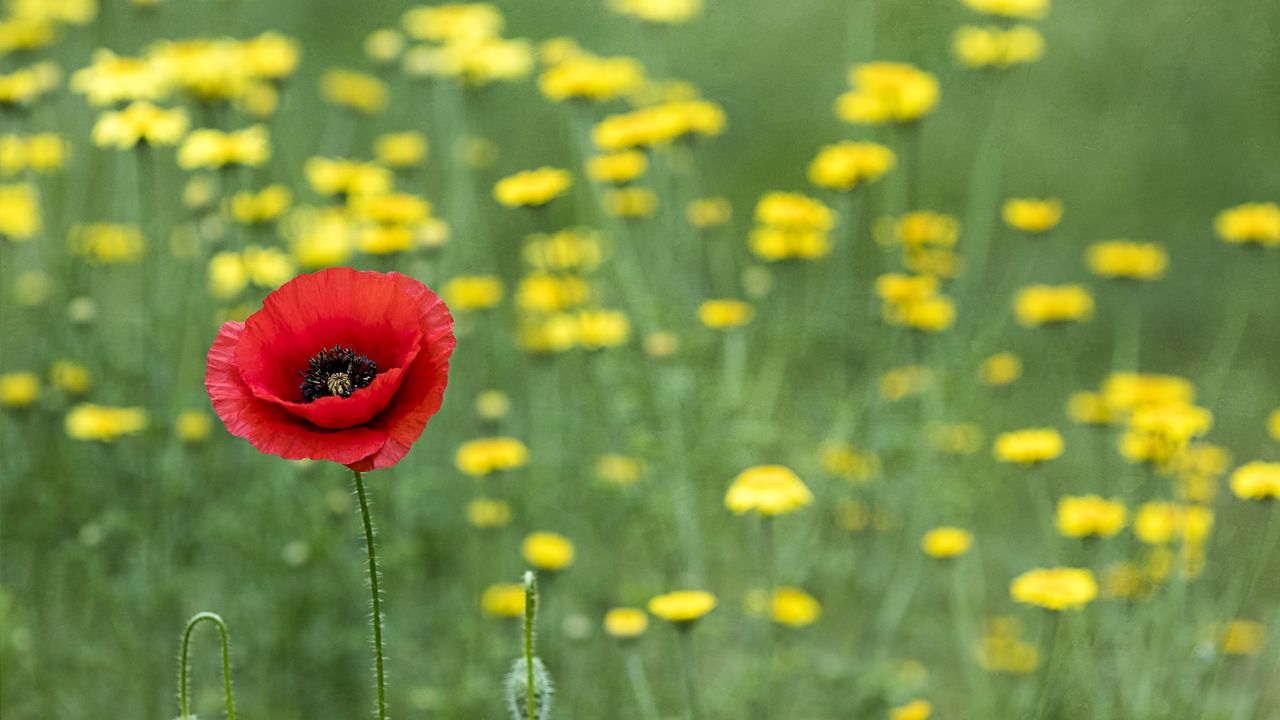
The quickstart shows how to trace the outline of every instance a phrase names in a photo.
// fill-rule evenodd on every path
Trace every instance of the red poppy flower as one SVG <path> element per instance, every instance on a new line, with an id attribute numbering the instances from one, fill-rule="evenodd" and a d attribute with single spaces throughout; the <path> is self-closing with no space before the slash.
<path id="1" fill-rule="evenodd" d="M 408 451 L 442 403 L 454 341 L 452 317 L 442 300 L 422 283 L 397 273 L 360 272 L 343 267 L 296 277 L 266 297 L 263 308 L 242 322 L 227 322 L 221 327 L 207 358 L 206 386 L 215 411 L 232 434 L 246 439 L 260 451 L 290 459 L 329 459 L 361 472 L 396 464 Z"/>

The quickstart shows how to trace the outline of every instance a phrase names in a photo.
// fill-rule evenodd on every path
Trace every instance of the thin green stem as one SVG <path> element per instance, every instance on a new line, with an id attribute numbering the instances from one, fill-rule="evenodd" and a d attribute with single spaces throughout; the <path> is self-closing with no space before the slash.
<path id="1" fill-rule="evenodd" d="M 695 660 L 692 639 L 692 627 L 682 626 L 678 630 L 684 682 L 690 720 L 702 720 L 703 716 L 697 689 L 695 674 Z"/>
<path id="2" fill-rule="evenodd" d="M 763 623 L 761 638 L 760 692 L 757 708 L 757 717 L 761 720 L 767 720 L 770 714 L 770 707 L 774 636 L 773 619 L 773 606 L 776 589 L 774 551 L 773 520 L 771 516 L 761 515 L 759 534 L 759 562 L 761 576 L 765 583 L 764 594 Z"/>
<path id="3" fill-rule="evenodd" d="M 527 717 L 531 720 L 537 720 L 534 668 L 534 630 L 536 619 L 538 600 L 536 577 L 532 570 L 525 573 L 524 651 L 527 694 Z"/>
<path id="4" fill-rule="evenodd" d="M 644 720 L 658 720 L 659 715 L 641 658 L 637 650 L 633 646 L 625 649 L 625 660 L 628 679 Z"/>
<path id="5" fill-rule="evenodd" d="M 353 477 L 361 509 L 368 559 L 369 580 L 372 602 L 372 621 L 378 712 L 379 720 L 386 720 L 385 684 L 382 630 L 382 620 L 378 579 L 379 575 L 374 536 L 374 530 L 370 514 L 362 472 L 353 470 Z"/>
<path id="6" fill-rule="evenodd" d="M 235 720 L 235 712 L 229 660 L 229 636 L 225 623 L 219 615 L 211 612 L 202 612 L 193 616 L 188 622 L 184 631 L 181 646 L 179 670 L 179 692 L 180 720 L 185 720 L 191 717 L 189 702 L 188 664 L 190 640 L 194 628 L 202 622 L 211 622 L 217 626 L 220 636 L 225 699 L 228 720 Z"/>

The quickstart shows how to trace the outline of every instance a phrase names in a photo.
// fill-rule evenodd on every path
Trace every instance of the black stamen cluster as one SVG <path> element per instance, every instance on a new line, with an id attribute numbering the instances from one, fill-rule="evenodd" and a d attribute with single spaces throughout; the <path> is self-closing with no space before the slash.
<path id="1" fill-rule="evenodd" d="M 298 372 L 303 379 L 300 385 L 303 402 L 311 402 L 319 398 L 334 395 L 349 397 L 354 391 L 368 386 L 377 374 L 376 362 L 338 344 L 331 348 L 322 350 L 310 359 L 307 370 Z"/>

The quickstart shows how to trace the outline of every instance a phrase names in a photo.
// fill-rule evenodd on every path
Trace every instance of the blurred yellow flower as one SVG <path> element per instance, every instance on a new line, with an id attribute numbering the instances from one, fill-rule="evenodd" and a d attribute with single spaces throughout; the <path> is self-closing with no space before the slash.
<path id="1" fill-rule="evenodd" d="M 558 271 L 588 273 L 597 268 L 604 258 L 599 232 L 586 228 L 567 228 L 548 235 L 537 235 L 531 236 L 522 253 L 523 260 L 535 269 L 542 271 Z"/>
<path id="2" fill-rule="evenodd" d="M 300 45 L 297 40 L 274 31 L 269 31 L 239 42 L 238 47 L 241 62 L 249 75 L 262 80 L 275 81 L 284 80 L 295 72 L 301 55 Z"/>
<path id="3" fill-rule="evenodd" d="M 751 304 L 744 301 L 729 299 L 715 299 L 702 302 L 698 309 L 698 319 L 705 327 L 718 330 L 727 330 L 743 326 L 750 323 L 754 319 L 755 309 Z"/>
<path id="4" fill-rule="evenodd" d="M 335 105 L 352 109 L 365 114 L 374 114 L 382 111 L 388 103 L 388 92 L 385 84 L 375 76 L 347 69 L 335 68 L 326 71 L 321 80 L 322 95 L 326 101 Z"/>
<path id="5" fill-rule="evenodd" d="M 1021 377 L 1023 370 L 1022 361 L 1017 354 L 1010 352 L 1002 352 L 987 357 L 980 366 L 979 377 L 984 384 L 995 386 L 1007 385 L 1017 381 Z"/>
<path id="6" fill-rule="evenodd" d="M 509 413 L 511 406 L 511 399 L 505 392 L 495 389 L 488 389 L 477 394 L 475 402 L 475 410 L 478 416 L 485 420 L 494 421 L 499 420 Z"/>
<path id="7" fill-rule="evenodd" d="M 230 214 L 235 221 L 248 225 L 273 222 L 287 211 L 292 201 L 292 194 L 288 187 L 282 184 L 273 184 L 264 187 L 256 193 L 251 191 L 239 191 L 230 198 Z"/>
<path id="8" fill-rule="evenodd" d="M 536 532 L 527 536 L 522 543 L 521 552 L 524 559 L 535 569 L 551 572 L 560 571 L 571 565 L 575 555 L 575 549 L 571 541 L 561 535 L 550 532 Z"/>
<path id="9" fill-rule="evenodd" d="M 688 21 L 702 10 L 702 0 L 608 0 L 609 7 L 617 13 L 631 16 L 642 21 L 660 24 L 680 24 Z"/>
<path id="10" fill-rule="evenodd" d="M 51 364 L 49 374 L 51 384 L 73 395 L 81 395 L 89 389 L 91 381 L 89 370 L 82 364 L 67 360 L 58 360 Z"/>
<path id="11" fill-rule="evenodd" d="M 1255 244 L 1263 247 L 1270 246 L 1280 246 L 1280 203 L 1247 203 L 1223 211 L 1218 214 L 1215 221 L 1215 229 L 1220 238 L 1227 242 L 1235 244 Z"/>
<path id="12" fill-rule="evenodd" d="M 1074 422 L 1081 424 L 1088 424 L 1101 425 L 1113 423 L 1116 419 L 1109 408 L 1105 398 L 1101 393 L 1086 391 L 1080 391 L 1072 394 L 1068 399 L 1066 410 L 1069 418 Z"/>
<path id="13" fill-rule="evenodd" d="M 835 219 L 834 212 L 821 201 L 798 193 L 784 192 L 770 192 L 761 197 L 756 207 L 755 216 L 757 222 L 766 226 L 797 230 L 829 231 L 834 225 Z"/>
<path id="14" fill-rule="evenodd" d="M 1061 201 L 1056 199 L 1012 198 L 1006 200 L 1002 207 L 1002 218 L 1009 227 L 1029 233 L 1037 234 L 1046 232 L 1059 224 L 1063 214 L 1063 207 Z"/>
<path id="15" fill-rule="evenodd" d="M 1094 308 L 1094 298 L 1086 286 L 1075 284 L 1053 286 L 1047 285 L 1031 285 L 1020 289 L 1015 298 L 1015 314 L 1019 323 L 1027 327 L 1068 323 L 1086 320 L 1092 316 Z"/>
<path id="16" fill-rule="evenodd" d="M 489 275 L 461 276 L 455 277 L 446 282 L 442 289 L 442 294 L 451 309 L 455 311 L 483 310 L 495 307 L 505 294 L 500 277 Z"/>
<path id="17" fill-rule="evenodd" d="M 1193 544 L 1204 542 L 1212 528 L 1214 517 L 1211 509 L 1198 505 L 1181 505 L 1164 501 L 1150 501 L 1139 507 L 1134 517 L 1133 532 L 1140 541 L 1149 545 L 1165 545 L 1177 539 Z"/>
<path id="18" fill-rule="evenodd" d="M 755 511 L 764 517 L 793 512 L 813 502 L 813 496 L 807 486 L 790 469 L 780 465 L 760 465 L 745 470 L 734 479 L 725 497 L 725 506 L 734 513 L 739 515 Z"/>
<path id="19" fill-rule="evenodd" d="M 206 411 L 198 409 L 185 409 L 178 414 L 175 424 L 175 433 L 180 440 L 187 443 L 196 443 L 205 439 L 211 432 L 213 425 L 210 415 Z"/>
<path id="20" fill-rule="evenodd" d="M 1232 474 L 1230 480 L 1231 489 L 1238 498 L 1249 500 L 1280 500 L 1280 463 L 1274 462 L 1253 461 L 1237 468 Z"/>
<path id="21" fill-rule="evenodd" d="M 648 626 L 648 616 L 643 609 L 626 607 L 613 608 L 606 612 L 603 623 L 605 632 L 612 637 L 622 640 L 627 640 L 637 638 L 645 632 Z"/>
<path id="22" fill-rule="evenodd" d="M 1010 593 L 1014 601 L 1056 611 L 1081 608 L 1097 597 L 1098 588 L 1093 574 L 1089 569 L 1060 567 L 1049 569 L 1036 569 L 1024 573 L 1012 581 Z"/>
<path id="23" fill-rule="evenodd" d="M 928 367 L 921 365 L 911 365 L 891 369 L 883 373 L 879 380 L 879 394 L 886 400 L 892 402 L 921 394 L 932 385 L 934 377 L 932 372 Z"/>
<path id="24" fill-rule="evenodd" d="M 386 194 L 391 191 L 393 177 L 389 170 L 378 165 L 337 158 L 313 157 L 307 160 L 304 166 L 304 172 L 311 187 L 320 195 L 345 195 L 349 196 Z"/>
<path id="25" fill-rule="evenodd" d="M 958 423 L 930 423 L 926 428 L 931 443 L 940 452 L 951 455 L 970 455 L 976 453 L 984 447 L 985 438 L 982 429 L 978 424 L 970 422 Z"/>
<path id="26" fill-rule="evenodd" d="M 602 58 L 583 53 L 553 65 L 544 72 L 539 79 L 539 86 L 544 96 L 553 101 L 586 100 L 605 102 L 634 91 L 644 80 L 644 68 L 637 60 L 627 57 Z"/>
<path id="27" fill-rule="evenodd" d="M 773 622 L 793 628 L 798 628 L 813 624 L 821 617 L 822 609 L 816 598 L 801 589 L 792 587 L 779 587 L 774 589 L 771 602 L 767 600 L 767 590 L 756 589 L 749 592 L 746 599 L 746 609 L 750 614 L 759 616 L 768 613 Z"/>
<path id="28" fill-rule="evenodd" d="M 547 273 L 538 272 L 529 274 L 522 278 L 516 292 L 516 302 L 521 309 L 530 312 L 547 313 L 559 311 L 585 303 L 589 296 L 589 287 L 585 280 L 579 277 L 554 275 Z"/>
<path id="29" fill-rule="evenodd" d="M 873 62 L 853 66 L 849 78 L 852 89 L 839 97 L 836 106 L 836 116 L 847 122 L 858 124 L 904 123 L 919 119 L 933 110 L 939 99 L 939 85 L 935 76 L 909 64 L 892 62 Z"/>
<path id="30" fill-rule="evenodd" d="M 1180 456 L 1192 439 L 1202 435 L 1212 427 L 1213 416 L 1207 409 L 1184 403 L 1144 404 L 1135 409 L 1129 418 L 1127 427 L 1120 440 L 1120 453 L 1130 462 L 1148 462 L 1165 469 Z"/>
<path id="31" fill-rule="evenodd" d="M 897 158 L 891 149 L 878 143 L 846 141 L 822 147 L 809 166 L 808 175 L 811 183 L 819 187 L 844 191 L 850 190 L 865 183 L 878 180 L 895 167 Z"/>
<path id="32" fill-rule="evenodd" d="M 889 711 L 889 720 L 927 720 L 932 716 L 933 708 L 931 703 L 925 700 L 917 699 L 903 705 L 891 708 Z"/>
<path id="33" fill-rule="evenodd" d="M 890 241 L 915 251 L 927 247 L 937 247 L 950 248 L 955 246 L 959 235 L 960 224 L 953 216 L 926 210 L 920 210 L 907 213 L 892 222 Z"/>
<path id="34" fill-rule="evenodd" d="M 1120 499 L 1107 500 L 1095 495 L 1065 496 L 1058 498 L 1056 524 L 1060 534 L 1069 537 L 1111 537 L 1119 533 L 1127 522 L 1127 510 Z"/>
<path id="35" fill-rule="evenodd" d="M 72 90 L 86 95 L 90 104 L 96 106 L 116 105 L 137 100 L 156 100 L 168 94 L 171 88 L 171 80 L 168 73 L 157 63 L 147 59 L 119 56 L 107 49 L 99 49 L 93 52 L 91 65 L 72 73 L 70 86 Z"/>
<path id="36" fill-rule="evenodd" d="M 471 526 L 482 529 L 504 527 L 510 522 L 512 515 L 511 507 L 506 501 L 498 499 L 477 498 L 470 501 L 466 508 L 466 517 Z"/>
<path id="37" fill-rule="evenodd" d="M 1255 656 L 1260 655 L 1267 645 L 1267 628 L 1262 624 L 1254 621 L 1242 620 L 1232 620 L 1219 630 L 1219 646 L 1223 654 L 1230 655 Z"/>
<path id="38" fill-rule="evenodd" d="M 0 236 L 10 241 L 26 241 L 36 236 L 41 230 L 43 225 L 40 210 L 40 202 L 39 191 L 34 183 L 25 182 L 13 184 L 0 184 Z"/>
<path id="39" fill-rule="evenodd" d="M 404 51 L 406 44 L 406 40 L 403 34 L 392 28 L 379 28 L 366 35 L 363 45 L 363 49 L 367 57 L 375 63 L 384 65 L 396 62 Z"/>
<path id="40" fill-rule="evenodd" d="M 523 443 L 516 439 L 508 437 L 492 437 L 469 441 L 462 444 L 455 455 L 455 464 L 461 473 L 475 477 L 483 477 L 495 472 L 504 471 L 522 467 L 528 463 L 528 449 Z"/>
<path id="41" fill-rule="evenodd" d="M 598 458 L 595 467 L 595 475 L 606 484 L 621 487 L 631 485 L 639 481 L 645 472 L 645 464 L 641 459 L 616 453 L 607 453 Z"/>
<path id="42" fill-rule="evenodd" d="M 861 450 L 848 443 L 833 442 L 824 444 L 820 450 L 820 459 L 824 471 L 831 476 L 842 478 L 852 483 L 859 484 L 868 482 L 879 475 L 881 467 L 880 459 L 874 452 Z"/>
<path id="43" fill-rule="evenodd" d="M 526 597 L 524 585 L 515 583 L 501 583 L 488 586 L 483 592 L 481 598 L 481 607 L 486 614 L 496 617 L 505 618 L 521 617 L 524 613 Z"/>
<path id="44" fill-rule="evenodd" d="M 256 167 L 263 165 L 271 155 L 271 148 L 266 128 L 262 125 L 255 125 L 244 130 L 229 132 L 211 129 L 200 129 L 192 131 L 183 142 L 178 151 L 178 165 L 184 169 L 210 168 L 215 169 L 233 165 Z"/>
<path id="45" fill-rule="evenodd" d="M 482 39 L 495 36 L 501 32 L 503 27 L 503 18 L 500 10 L 490 3 L 449 3 L 435 6 L 420 5 L 412 7 L 405 12 L 402 18 L 402 25 L 406 33 L 414 39 L 442 42 L 457 42 Z"/>
<path id="46" fill-rule="evenodd" d="M 592 128 L 592 142 L 602 151 L 614 151 L 665 144 L 681 138 L 694 138 L 698 136 L 714 136 L 722 133 L 726 122 L 724 111 L 715 103 L 697 98 L 682 100 L 672 100 L 620 114 L 608 116 Z"/>
<path id="47" fill-rule="evenodd" d="M 145 249 L 145 241 L 140 229 L 136 225 L 108 223 L 92 223 L 73 227 L 68 238 L 70 249 L 95 264 L 126 264 L 136 262 L 142 257 Z"/>
<path id="48" fill-rule="evenodd" d="M 987 619 L 984 635 L 978 649 L 978 662 L 987 671 L 1014 674 L 1027 674 L 1035 670 L 1040 660 L 1038 651 L 1034 645 L 1021 640 L 1021 624 L 1014 617 L 996 617 Z"/>
<path id="49" fill-rule="evenodd" d="M 1089 269 L 1095 274 L 1103 277 L 1139 280 L 1155 279 L 1162 276 L 1168 264 L 1168 256 L 1162 246 L 1154 243 L 1144 243 L 1121 240 L 1094 243 L 1087 248 L 1085 258 Z"/>
<path id="50" fill-rule="evenodd" d="M 92 141 L 99 146 L 126 150 L 140 144 L 161 146 L 176 144 L 186 132 L 189 121 L 187 111 L 183 108 L 164 109 L 145 101 L 135 101 L 121 110 L 104 112 L 95 124 L 92 133 Z"/>
<path id="51" fill-rule="evenodd" d="M 1271 413 L 1268 422 L 1268 431 L 1272 438 L 1278 442 L 1280 442 L 1280 409 L 1277 409 Z"/>
<path id="52" fill-rule="evenodd" d="M 1025 25 L 1019 25 L 1008 28 L 964 26 L 958 29 L 953 36 L 952 50 L 963 65 L 974 69 L 987 68 L 1003 69 L 1036 61 L 1042 57 L 1044 49 L 1044 38 L 1035 28 Z"/>
<path id="53" fill-rule="evenodd" d="M 652 189 L 641 187 L 621 187 L 607 189 L 602 199 L 602 204 L 606 213 L 612 216 L 631 219 L 650 217 L 656 213 L 659 203 L 659 196 Z"/>
<path id="54" fill-rule="evenodd" d="M 509 207 L 541 207 L 562 194 L 572 185 L 572 177 L 567 170 L 548 167 L 543 167 L 536 170 L 520 172 L 498 181 L 494 188 L 494 196 L 500 204 Z"/>
<path id="55" fill-rule="evenodd" d="M 875 291 L 878 296 L 890 304 L 899 305 L 905 305 L 934 296 L 938 289 L 938 279 L 931 275 L 907 275 L 899 273 L 887 273 L 876 278 Z"/>
<path id="56" fill-rule="evenodd" d="M 695 227 L 703 230 L 724 225 L 731 217 L 732 209 L 728 199 L 721 197 L 695 199 L 687 205 L 686 213 L 689 223 Z"/>
<path id="57" fill-rule="evenodd" d="M 148 425 L 148 415 L 145 409 L 138 407 L 113 407 L 84 403 L 71 408 L 65 419 L 65 430 L 72 439 L 91 441 L 112 442 L 123 436 L 141 433 Z"/>
<path id="58" fill-rule="evenodd" d="M 697 590 L 681 590 L 655 596 L 647 604 L 648 612 L 662 619 L 680 625 L 686 625 L 701 618 L 713 610 L 718 605 L 715 596 L 709 592 Z"/>
<path id="59" fill-rule="evenodd" d="M 27 407 L 33 404 L 40 394 L 40 378 L 35 372 L 20 371 L 0 374 L 0 405 L 17 408 Z"/>
<path id="60" fill-rule="evenodd" d="M 378 136 L 374 144 L 374 154 L 380 164 L 393 168 L 405 168 L 417 166 L 426 158 L 428 150 L 428 141 L 423 133 L 414 131 L 387 133 Z"/>
<path id="61" fill-rule="evenodd" d="M 607 154 L 594 156 L 587 161 L 587 173 L 592 179 L 602 183 L 619 184 L 627 183 L 635 179 L 645 172 L 649 163 L 645 154 L 636 150 L 625 150 Z"/>
<path id="62" fill-rule="evenodd" d="M 926 554 L 932 557 L 942 559 L 959 557 L 969 550 L 973 542 L 973 534 L 959 527 L 945 526 L 930 530 L 922 537 L 921 546 Z"/>
<path id="63" fill-rule="evenodd" d="M 1010 18 L 1040 19 L 1049 11 L 1050 0 L 963 0 L 966 6 L 978 12 L 991 15 Z"/>
<path id="64" fill-rule="evenodd" d="M 759 258 L 768 262 L 787 260 L 812 260 L 824 257 L 830 254 L 832 246 L 830 237 L 823 231 L 796 230 L 772 227 L 757 227 L 751 233 L 749 240 L 750 249 Z"/>
<path id="65" fill-rule="evenodd" d="M 625 345 L 630 338 L 631 326 L 629 318 L 623 311 L 610 309 L 585 309 L 578 312 L 576 319 L 578 324 L 576 338 L 580 346 L 588 350 L 594 350 Z"/>
<path id="66" fill-rule="evenodd" d="M 1000 461 L 1025 465 L 1032 465 L 1057 458 L 1063 453 L 1064 442 L 1060 433 L 1055 428 L 1034 428 L 1002 433 L 997 436 L 993 449 L 995 457 Z"/>

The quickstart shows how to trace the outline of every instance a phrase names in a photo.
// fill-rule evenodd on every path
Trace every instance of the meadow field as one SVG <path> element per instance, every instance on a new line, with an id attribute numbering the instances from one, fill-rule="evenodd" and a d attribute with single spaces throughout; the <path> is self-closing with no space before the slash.
<path id="1" fill-rule="evenodd" d="M 515 720 L 817 719 L 1276 720 L 1280 711 L 1280 3 L 1182 0 L 522 0 L 435 5 L 366 0 L 0 0 L 0 714 L 7 720 L 66 718 L 511 718 Z"/>

